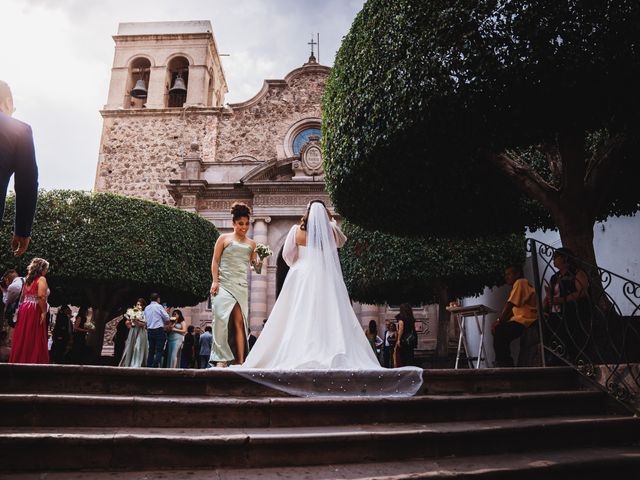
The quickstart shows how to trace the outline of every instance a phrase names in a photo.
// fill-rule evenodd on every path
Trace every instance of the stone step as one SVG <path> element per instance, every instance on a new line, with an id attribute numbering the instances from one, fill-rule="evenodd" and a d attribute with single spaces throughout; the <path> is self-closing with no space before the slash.
<path id="1" fill-rule="evenodd" d="M 0 464 L 3 472 L 18 471 L 91 470 L 120 469 L 130 470 L 156 468 L 162 464 L 162 469 L 231 467 L 235 468 L 278 467 L 352 463 L 470 455 L 490 455 L 547 450 L 556 451 L 566 448 L 629 446 L 640 441 L 640 419 L 631 417 L 580 416 L 573 417 L 495 420 L 464 422 L 415 423 L 375 425 L 291 428 L 237 429 L 140 428 L 136 429 L 98 428 L 63 428 L 3 427 L 0 431 Z"/>
<path id="2" fill-rule="evenodd" d="M 531 368 L 502 368 L 480 369 L 443 369 L 425 370 L 423 376 L 424 382 L 421 394 L 455 394 L 499 392 L 562 390 L 582 388 L 583 383 L 579 374 L 573 369 L 569 367 L 533 367 Z"/>
<path id="3" fill-rule="evenodd" d="M 298 467 L 271 467 L 256 469 L 236 469 L 224 468 L 195 470 L 99 471 L 79 472 L 75 471 L 16 473 L 0 473 L 0 480 L 107 480 L 111 480 L 117 476 L 118 480 L 212 480 L 245 480 L 258 478 L 262 480 L 298 480 L 302 479 L 319 480 L 426 480 L 455 479 L 502 480 L 507 479 L 530 480 L 564 480 L 575 478 L 582 480 L 600 480 L 604 478 L 618 478 L 624 475 L 634 479 L 640 469 L 640 447 L 600 448 L 550 450 L 544 451 L 536 450 L 515 454 L 459 457 L 436 459 L 413 459 L 391 462 L 322 465 Z"/>
<path id="4" fill-rule="evenodd" d="M 191 370 L 173 369 L 124 368 L 95 366 L 41 365 L 18 365 L 0 364 L 0 393 L 71 393 L 120 395 L 217 396 L 239 397 L 278 396 L 289 396 L 284 393 L 261 385 L 245 378 L 228 369 Z M 419 394 L 451 394 L 564 390 L 581 388 L 579 376 L 573 369 L 565 367 L 548 368 L 487 369 L 477 370 L 424 370 L 424 386 Z M 349 373 L 331 372 L 322 381 L 338 383 L 348 380 Z"/>
<path id="5" fill-rule="evenodd" d="M 375 397 L 343 398 L 280 398 L 276 397 L 238 398 L 202 396 L 180 398 L 122 395 L 0 394 L 0 426 L 65 427 L 185 427 L 246 428 L 324 426 L 334 425 L 382 423 L 468 421 L 498 418 L 517 418 L 606 413 L 607 395 L 598 391 L 549 391 L 545 392 L 527 392 L 455 395 L 426 395 L 408 398 L 379 398 Z"/>

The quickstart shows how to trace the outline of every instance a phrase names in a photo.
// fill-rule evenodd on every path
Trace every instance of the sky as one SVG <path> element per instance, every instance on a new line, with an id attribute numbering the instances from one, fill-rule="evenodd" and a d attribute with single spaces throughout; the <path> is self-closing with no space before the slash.
<path id="1" fill-rule="evenodd" d="M 12 89 L 16 111 L 13 117 L 32 125 L 40 174 L 40 187 L 47 189 L 93 189 L 102 124 L 99 112 L 106 102 L 114 49 L 113 37 L 120 22 L 210 20 L 220 53 L 230 55 L 221 57 L 229 90 L 225 102 L 232 103 L 248 100 L 260 90 L 264 79 L 279 79 L 308 60 L 311 34 L 320 32 L 320 63 L 331 66 L 343 36 L 347 33 L 355 16 L 362 7 L 364 0 L 21 0 L 2 0 L 0 11 L 3 21 L 0 30 L 0 78 L 8 83 Z"/>

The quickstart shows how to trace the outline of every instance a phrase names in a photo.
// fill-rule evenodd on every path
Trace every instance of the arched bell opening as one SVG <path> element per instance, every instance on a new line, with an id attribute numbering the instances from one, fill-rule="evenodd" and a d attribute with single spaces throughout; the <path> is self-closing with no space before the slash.
<path id="1" fill-rule="evenodd" d="M 147 99 L 151 65 L 149 59 L 143 57 L 139 57 L 132 60 L 129 66 L 125 102 L 124 107 L 128 109 L 139 108 L 144 108 Z"/>
<path id="2" fill-rule="evenodd" d="M 189 70 L 189 61 L 184 57 L 179 56 L 171 59 L 168 65 L 167 72 L 166 106 L 170 108 L 177 107 L 183 107 L 187 98 L 187 93 Z"/>

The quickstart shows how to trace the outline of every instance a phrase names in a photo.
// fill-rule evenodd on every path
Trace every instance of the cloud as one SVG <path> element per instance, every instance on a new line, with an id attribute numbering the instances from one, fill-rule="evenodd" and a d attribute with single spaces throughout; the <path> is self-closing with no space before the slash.
<path id="1" fill-rule="evenodd" d="M 42 187 L 47 188 L 73 188 L 92 189 L 94 180 L 102 123 L 99 111 L 106 102 L 114 48 L 112 38 L 120 22 L 141 21 L 210 20 L 220 52 L 230 54 L 222 58 L 229 89 L 226 103 L 242 102 L 254 96 L 267 78 L 282 78 L 290 71 L 308 61 L 310 33 L 319 31 L 321 36 L 320 60 L 324 64 L 331 65 L 342 38 L 347 32 L 356 14 L 361 8 L 364 0 L 137 0 L 104 0 L 97 2 L 82 0 L 2 0 L 3 26 L 0 30 L 0 77 L 12 85 L 17 107 L 16 117 L 31 124 L 34 131 Z"/>

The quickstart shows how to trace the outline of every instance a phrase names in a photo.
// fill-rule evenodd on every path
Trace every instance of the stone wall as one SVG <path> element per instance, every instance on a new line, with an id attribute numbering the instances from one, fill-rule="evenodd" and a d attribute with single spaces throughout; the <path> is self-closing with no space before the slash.
<path id="1" fill-rule="evenodd" d="M 165 187 L 169 180 L 181 178 L 180 163 L 191 143 L 195 141 L 201 145 L 201 152 L 204 161 L 213 161 L 215 157 L 216 130 L 219 117 L 214 113 L 195 113 L 187 111 L 182 114 L 167 112 L 150 115 L 145 112 L 119 112 L 113 115 L 105 114 L 103 135 L 95 187 L 97 191 L 106 191 L 155 201 L 165 204 L 174 205 L 174 201 Z"/>
<path id="2" fill-rule="evenodd" d="M 273 82 L 260 99 L 260 95 L 249 101 L 234 107 L 233 114 L 221 116 L 217 144 L 217 161 L 224 162 L 240 156 L 247 155 L 266 161 L 277 157 L 277 148 L 282 145 L 286 134 L 293 124 L 304 118 L 321 118 L 321 99 L 326 80 L 326 74 L 313 70 L 308 73 L 303 72 L 296 75 L 288 83 L 282 82 Z"/>

